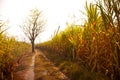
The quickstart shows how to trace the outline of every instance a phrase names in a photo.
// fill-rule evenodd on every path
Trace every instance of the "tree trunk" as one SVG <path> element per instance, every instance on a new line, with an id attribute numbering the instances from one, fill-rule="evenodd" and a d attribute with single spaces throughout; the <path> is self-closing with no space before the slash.
<path id="1" fill-rule="evenodd" d="M 36 52 L 35 51 L 35 48 L 34 39 L 31 43 L 32 45 L 32 53 Z"/>

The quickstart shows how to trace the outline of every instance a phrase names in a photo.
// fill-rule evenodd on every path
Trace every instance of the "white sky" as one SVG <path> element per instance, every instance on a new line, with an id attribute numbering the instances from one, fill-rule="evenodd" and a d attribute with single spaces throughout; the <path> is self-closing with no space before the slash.
<path id="1" fill-rule="evenodd" d="M 25 37 L 23 33 L 19 27 L 19 24 L 20 26 L 28 14 L 30 9 L 38 7 L 36 8 L 40 8 L 38 9 L 43 10 L 44 15 L 47 20 L 47 24 L 46 24 L 44 32 L 41 34 L 39 38 L 37 38 L 36 42 L 42 42 L 47 40 L 51 38 L 54 34 L 55 30 L 57 30 L 58 26 L 60 26 L 60 30 L 63 30 L 65 27 L 65 23 L 68 21 L 70 21 L 70 16 L 74 15 L 73 14 L 77 17 L 76 18 L 80 20 L 79 24 L 82 24 L 83 18 L 84 18 L 82 14 L 81 12 L 80 14 L 80 11 L 84 11 L 84 8 L 86 0 L 0 0 L 0 15 L 6 19 L 8 19 L 10 28 L 8 31 L 9 35 L 14 36 L 19 40 L 23 40 Z M 87 0 L 87 2 L 90 2 L 94 0 L 92 0 Z"/>

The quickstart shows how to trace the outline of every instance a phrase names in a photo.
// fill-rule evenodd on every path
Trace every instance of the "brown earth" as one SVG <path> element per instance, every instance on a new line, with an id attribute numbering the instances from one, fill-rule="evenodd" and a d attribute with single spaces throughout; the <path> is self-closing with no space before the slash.
<path id="1" fill-rule="evenodd" d="M 17 70 L 14 75 L 14 77 L 15 75 L 14 80 L 68 80 L 68 79 L 61 71 L 60 72 L 58 68 L 54 66 L 54 64 L 43 54 L 44 53 L 38 50 L 36 50 L 36 51 L 33 55 L 33 53 L 25 55 L 25 56 L 21 63 L 18 67 Z"/>
<path id="2" fill-rule="evenodd" d="M 17 69 L 14 75 L 14 80 L 34 80 L 34 67 L 36 52 L 35 54 L 31 53 L 25 55 L 24 56 L 21 62 L 17 68 Z"/>

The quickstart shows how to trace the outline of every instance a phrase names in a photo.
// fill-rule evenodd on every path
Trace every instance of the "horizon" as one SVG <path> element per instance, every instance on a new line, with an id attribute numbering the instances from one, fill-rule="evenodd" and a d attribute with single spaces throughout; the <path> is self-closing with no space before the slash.
<path id="1" fill-rule="evenodd" d="M 84 16 L 80 11 L 84 12 L 85 11 L 84 6 L 85 8 L 85 2 L 87 1 L 88 3 L 92 2 L 91 3 L 95 0 L 83 0 L 85 1 L 77 0 L 51 0 L 50 2 L 47 0 L 41 1 L 43 0 L 1 0 L 0 12 L 1 17 L 7 21 L 8 21 L 8 26 L 10 27 L 7 31 L 8 35 L 11 36 L 15 37 L 18 41 L 25 41 L 29 42 L 25 35 L 24 34 L 20 29 L 19 25 L 21 25 L 24 21 L 28 15 L 30 10 L 34 8 L 37 8 L 43 11 L 45 18 L 47 21 L 46 25 L 43 33 L 40 33 L 39 37 L 37 37 L 36 42 L 37 43 L 43 42 L 51 39 L 53 36 L 55 32 L 58 28 L 60 25 L 60 31 L 64 30 L 66 27 L 66 22 L 70 23 L 74 22 L 72 21 L 74 20 L 78 22 L 75 24 L 81 25 L 84 21 L 85 14 Z"/>

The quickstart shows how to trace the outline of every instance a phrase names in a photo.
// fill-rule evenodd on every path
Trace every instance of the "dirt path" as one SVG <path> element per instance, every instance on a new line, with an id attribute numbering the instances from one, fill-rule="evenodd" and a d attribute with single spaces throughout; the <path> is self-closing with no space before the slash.
<path id="1" fill-rule="evenodd" d="M 18 67 L 17 71 L 14 76 L 15 76 L 14 79 L 15 80 L 68 80 L 66 76 L 61 72 L 60 72 L 58 68 L 54 66 L 52 62 L 50 62 L 42 52 L 38 50 L 37 49 L 35 54 L 30 53 L 32 54 L 29 54 L 25 55 L 23 60 L 22 61 L 22 62 Z"/>
<path id="2" fill-rule="evenodd" d="M 36 53 L 34 54 L 30 53 L 32 54 L 28 54 L 24 56 L 24 58 L 21 63 L 18 67 L 17 72 L 15 74 L 14 80 L 34 80 L 34 69 L 35 61 L 35 57 L 37 54 Z"/>
<path id="3" fill-rule="evenodd" d="M 46 59 L 46 57 L 43 53 L 43 52 L 37 50 L 37 54 L 39 55 L 36 56 L 35 69 L 35 80 L 68 80 L 66 76 L 61 72 L 60 72 L 58 68 L 54 66 L 54 65 L 51 61 L 50 63 L 50 59 L 49 61 L 47 57 Z"/>

